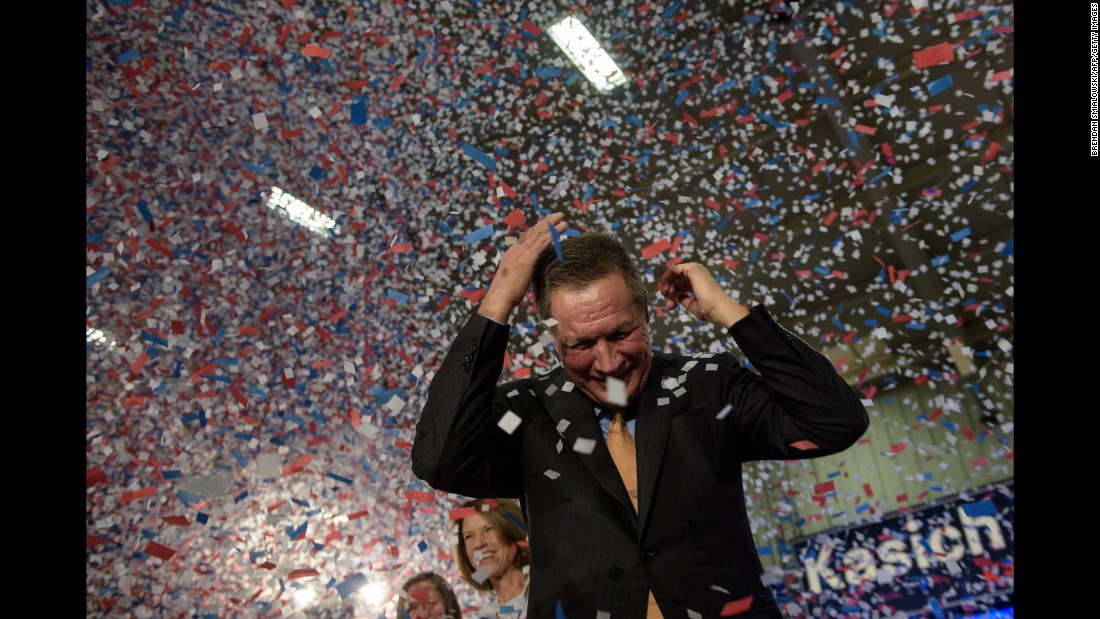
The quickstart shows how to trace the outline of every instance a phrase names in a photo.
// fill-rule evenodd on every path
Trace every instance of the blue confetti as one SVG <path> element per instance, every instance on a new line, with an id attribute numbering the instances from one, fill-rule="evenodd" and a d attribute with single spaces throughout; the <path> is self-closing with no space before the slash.
<path id="1" fill-rule="evenodd" d="M 460 140 L 461 147 L 465 154 L 481 164 L 491 172 L 496 172 L 496 163 L 494 158 L 470 144 L 464 141 Z"/>
<path id="2" fill-rule="evenodd" d="M 352 484 L 352 479 L 330 472 L 325 475 L 331 478 L 349 485 Z"/>
<path id="3" fill-rule="evenodd" d="M 136 60 L 140 59 L 140 54 L 135 50 L 131 50 L 123 53 L 118 56 L 118 64 L 123 64 L 132 60 Z"/>
<path id="4" fill-rule="evenodd" d="M 308 521 L 297 527 L 287 527 L 286 530 L 289 538 L 293 540 L 302 535 L 306 532 L 308 525 Z"/>
<path id="5" fill-rule="evenodd" d="M 888 167 L 869 181 L 868 180 L 868 184 L 872 184 L 881 179 L 889 174 L 892 168 L 888 166 Z"/>
<path id="6" fill-rule="evenodd" d="M 927 88 L 932 97 L 953 85 L 952 75 L 948 74 L 943 77 L 928 83 Z"/>
<path id="7" fill-rule="evenodd" d="M 488 224 L 483 227 L 469 233 L 465 237 L 465 242 L 468 244 L 473 244 L 478 242 L 493 235 L 495 231 L 493 225 Z"/>
<path id="8" fill-rule="evenodd" d="M 146 222 L 153 222 L 153 217 L 151 213 L 148 209 L 147 203 L 143 200 L 139 200 L 136 205 L 136 206 L 142 217 Z"/>
<path id="9" fill-rule="evenodd" d="M 524 522 L 521 521 L 511 514 L 507 513 L 502 514 L 514 524 L 522 530 L 527 530 L 527 527 Z"/>
<path id="10" fill-rule="evenodd" d="M 144 340 L 161 345 L 167 347 L 168 343 L 167 339 L 161 338 L 154 335 L 142 329 L 141 334 L 141 338 Z"/>
<path id="11" fill-rule="evenodd" d="M 265 170 L 263 166 L 257 165 L 252 164 L 244 161 L 240 161 L 241 166 L 255 173 L 260 174 L 264 174 Z"/>
<path id="12" fill-rule="evenodd" d="M 367 114 L 366 109 L 367 99 L 364 97 L 356 97 L 350 105 L 350 124 L 354 126 L 362 126 L 367 124 Z"/>
<path id="13" fill-rule="evenodd" d="M 406 293 L 395 291 L 391 289 L 387 291 L 386 298 L 396 301 L 400 303 L 404 303 L 408 301 L 409 295 Z"/>
<path id="14" fill-rule="evenodd" d="M 558 77 L 561 73 L 561 67 L 555 66 L 545 66 L 536 68 L 535 73 L 536 76 L 541 78 Z"/>
<path id="15" fill-rule="evenodd" d="M 102 267 L 95 272 L 87 277 L 87 286 L 90 287 L 94 285 L 100 281 L 110 273 L 109 269 L 106 267 Z"/>
<path id="16" fill-rule="evenodd" d="M 963 238 L 968 237 L 971 233 L 971 229 L 968 227 L 966 227 L 952 234 L 950 238 L 953 242 L 957 242 Z"/>
<path id="17" fill-rule="evenodd" d="M 731 79 L 715 87 L 714 94 L 730 88 L 737 86 L 737 81 Z"/>
<path id="18" fill-rule="evenodd" d="M 988 516 L 995 516 L 997 512 L 995 505 L 991 500 L 986 499 L 975 503 L 965 504 L 961 507 L 968 517 Z"/>
<path id="19" fill-rule="evenodd" d="M 549 227 L 551 233 L 553 244 L 558 262 L 563 264 L 564 260 L 560 244 L 560 238 L 555 226 L 551 225 Z"/>

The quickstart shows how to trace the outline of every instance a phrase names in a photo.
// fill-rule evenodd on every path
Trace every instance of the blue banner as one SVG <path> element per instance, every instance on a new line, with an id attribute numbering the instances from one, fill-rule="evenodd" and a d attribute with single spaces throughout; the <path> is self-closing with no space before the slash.
<path id="1" fill-rule="evenodd" d="M 830 609 L 842 616 L 855 612 L 861 616 L 896 617 L 926 616 L 939 618 L 976 616 L 989 610 L 1012 607 L 1014 584 L 1013 484 L 1008 483 L 916 510 L 891 515 L 878 522 L 813 536 L 793 544 L 802 571 L 801 594 L 796 598 L 816 616 L 831 616 Z"/>

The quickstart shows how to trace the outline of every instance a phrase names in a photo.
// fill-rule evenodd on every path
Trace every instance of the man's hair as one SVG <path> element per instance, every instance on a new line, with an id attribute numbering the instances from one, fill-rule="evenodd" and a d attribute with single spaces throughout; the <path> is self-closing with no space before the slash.
<path id="1" fill-rule="evenodd" d="M 400 617 L 402 611 L 406 612 L 410 605 L 407 599 L 411 587 L 416 584 L 422 582 L 430 583 L 435 588 L 445 603 L 444 617 L 451 619 L 462 619 L 461 607 L 454 592 L 448 582 L 441 576 L 432 572 L 422 572 L 412 576 L 405 581 L 402 586 L 403 595 L 399 595 L 396 608 Z"/>
<path id="2" fill-rule="evenodd" d="M 535 263 L 532 281 L 538 318 L 544 320 L 551 317 L 551 296 L 558 290 L 578 290 L 616 272 L 623 275 L 634 304 L 643 316 L 648 313 L 648 298 L 645 284 L 636 263 L 621 242 L 604 230 L 594 229 L 575 237 L 564 238 L 559 242 L 563 260 L 558 262 L 556 248 L 552 245 L 542 251 Z"/>
<path id="3" fill-rule="evenodd" d="M 521 569 L 531 563 L 530 549 L 527 544 L 521 545 L 517 542 L 527 542 L 528 531 L 520 505 L 516 500 L 508 498 L 467 499 L 458 508 L 472 507 L 493 526 L 503 544 L 512 546 L 515 552 L 513 565 Z M 476 570 L 466 553 L 463 537 L 463 518 L 456 519 L 453 556 L 459 568 L 460 578 L 481 592 L 493 592 L 492 585 L 489 579 L 479 582 L 472 577 Z"/>

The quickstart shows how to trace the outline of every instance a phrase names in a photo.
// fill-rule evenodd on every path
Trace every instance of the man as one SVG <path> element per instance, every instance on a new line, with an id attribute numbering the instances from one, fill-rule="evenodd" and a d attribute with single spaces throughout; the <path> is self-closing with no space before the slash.
<path id="1" fill-rule="evenodd" d="M 777 324 L 763 307 L 748 309 L 727 295 L 702 264 L 674 264 L 657 284 L 669 310 L 678 304 L 693 317 L 714 323 L 732 336 L 757 372 L 741 367 L 731 353 L 682 356 L 651 350 L 647 293 L 637 268 L 621 244 L 605 234 L 591 232 L 559 242 L 563 260 L 558 259 L 550 227 L 560 234 L 567 227 L 562 213 L 553 213 L 528 230 L 504 255 L 478 310 L 456 336 L 429 389 L 412 450 L 413 473 L 436 489 L 469 497 L 519 497 L 525 512 L 531 552 L 529 618 L 552 619 L 558 606 L 568 619 L 716 618 L 735 609 L 740 617 L 783 617 L 771 593 L 760 579 L 762 569 L 750 528 L 742 487 L 742 463 L 750 460 L 807 458 L 837 453 L 852 445 L 866 430 L 869 420 L 856 392 L 840 378 L 826 358 Z M 498 384 L 508 340 L 510 315 L 533 285 L 539 317 L 549 326 L 561 364 L 546 375 Z M 636 466 L 615 462 L 623 436 L 623 419 L 636 448 Z"/>

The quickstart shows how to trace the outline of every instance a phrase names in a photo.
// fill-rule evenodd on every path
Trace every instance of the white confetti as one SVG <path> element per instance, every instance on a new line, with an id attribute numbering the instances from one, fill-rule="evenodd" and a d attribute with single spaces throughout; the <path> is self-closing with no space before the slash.
<path id="1" fill-rule="evenodd" d="M 592 439 L 579 437 L 575 441 L 572 448 L 574 452 L 588 455 L 592 453 L 596 445 L 596 441 Z"/>
<path id="2" fill-rule="evenodd" d="M 608 377 L 605 382 L 606 386 L 606 400 L 613 405 L 620 406 L 627 406 L 625 383 L 621 380 L 613 377 Z"/>
<path id="3" fill-rule="evenodd" d="M 507 411 L 496 424 L 510 436 L 520 424 L 523 419 L 511 411 Z"/>

